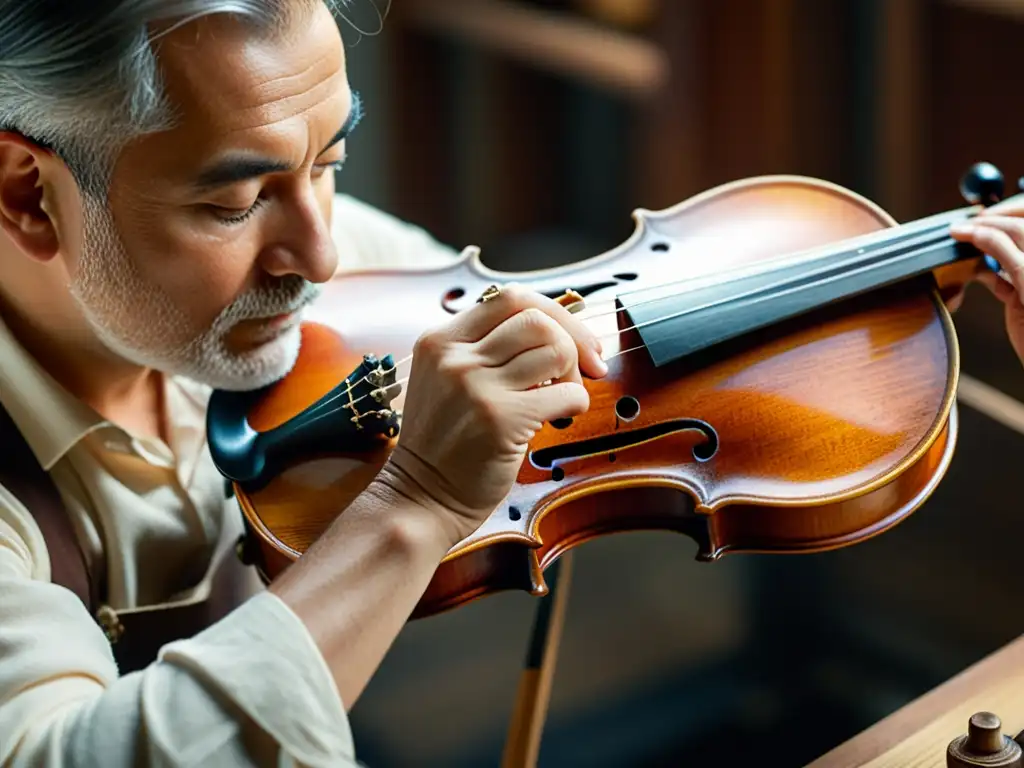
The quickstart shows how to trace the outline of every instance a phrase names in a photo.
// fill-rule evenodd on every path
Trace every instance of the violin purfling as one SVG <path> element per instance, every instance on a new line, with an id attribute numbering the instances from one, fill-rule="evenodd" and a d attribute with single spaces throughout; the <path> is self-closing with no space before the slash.
<path id="1" fill-rule="evenodd" d="M 555 298 L 571 296 L 603 345 L 610 372 L 600 380 L 584 380 L 592 402 L 586 414 L 543 426 L 533 440 L 512 490 L 478 530 L 447 552 L 412 617 L 427 616 L 506 589 L 545 595 L 544 569 L 570 548 L 617 531 L 662 530 L 683 533 L 696 542 L 698 560 L 713 561 L 732 553 L 807 553 L 852 545 L 890 529 L 920 507 L 939 484 L 955 452 L 959 351 L 946 299 L 981 269 L 999 269 L 988 257 L 949 237 L 949 224 L 972 217 L 1002 196 L 1003 176 L 989 164 L 978 164 L 960 182 L 968 206 L 901 225 L 869 199 L 826 181 L 796 176 L 755 177 L 721 185 L 661 212 L 637 210 L 633 236 L 606 254 L 555 269 L 501 274 L 485 267 L 472 249 L 449 266 L 347 273 L 330 282 L 303 326 L 298 362 L 284 379 L 255 393 L 213 392 L 208 415 L 208 438 L 215 463 L 232 484 L 247 528 L 240 552 L 269 581 L 296 560 L 372 480 L 401 436 L 401 365 L 424 330 L 469 307 L 488 285 L 518 282 Z"/>

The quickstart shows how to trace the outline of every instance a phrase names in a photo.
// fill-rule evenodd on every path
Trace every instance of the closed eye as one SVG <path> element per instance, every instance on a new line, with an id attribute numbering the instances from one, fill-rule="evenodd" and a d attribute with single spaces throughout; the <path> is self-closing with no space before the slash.
<path id="1" fill-rule="evenodd" d="M 258 209 L 268 202 L 267 198 L 261 194 L 254 201 L 252 205 L 243 210 L 228 208 L 216 205 L 209 205 L 208 208 L 219 223 L 235 226 L 246 221 L 256 213 Z M 343 168 L 346 157 L 339 160 L 314 164 L 312 171 L 314 178 L 320 178 L 327 170 L 339 171 Z"/>
<path id="2" fill-rule="evenodd" d="M 268 201 L 262 196 L 257 198 L 251 206 L 241 211 L 214 205 L 209 206 L 209 208 L 218 222 L 229 225 L 237 225 L 247 220 L 253 215 Z"/>

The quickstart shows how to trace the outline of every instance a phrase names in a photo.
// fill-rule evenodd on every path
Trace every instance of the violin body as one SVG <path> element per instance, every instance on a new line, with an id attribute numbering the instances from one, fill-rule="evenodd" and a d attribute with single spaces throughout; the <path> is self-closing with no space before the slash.
<path id="1" fill-rule="evenodd" d="M 368 355 L 408 356 L 422 332 L 470 306 L 489 284 L 517 282 L 556 296 L 571 288 L 584 296 L 590 324 L 602 341 L 610 372 L 601 380 L 584 380 L 592 399 L 589 411 L 565 423 L 543 425 L 508 497 L 478 530 L 448 552 L 413 616 L 430 615 L 509 588 L 545 595 L 544 571 L 561 553 L 596 537 L 618 532 L 655 529 L 684 533 L 697 543 L 697 558 L 710 562 L 733 552 L 818 552 L 867 540 L 906 519 L 935 489 L 950 463 L 957 437 L 956 391 L 959 365 L 957 338 L 939 289 L 962 284 L 977 267 L 969 260 L 801 314 L 668 363 L 654 364 L 628 312 L 599 312 L 627 288 L 695 280 L 893 227 L 897 223 L 879 206 L 835 184 L 801 177 L 777 176 L 742 180 L 710 190 L 663 212 L 636 211 L 634 235 L 619 247 L 583 262 L 549 270 L 506 274 L 486 269 L 473 251 L 443 268 L 351 273 L 331 282 L 307 319 L 299 361 L 288 377 L 243 401 L 233 394 L 215 392 L 210 419 L 215 458 L 224 469 L 221 421 L 241 415 L 256 435 L 285 427 L 330 391 Z M 342 438 L 313 440 L 252 481 L 233 484 L 248 530 L 246 556 L 268 581 L 299 557 L 376 475 L 396 440 L 393 431 L 358 446 Z M 401 409 L 401 393 L 388 407 Z"/>

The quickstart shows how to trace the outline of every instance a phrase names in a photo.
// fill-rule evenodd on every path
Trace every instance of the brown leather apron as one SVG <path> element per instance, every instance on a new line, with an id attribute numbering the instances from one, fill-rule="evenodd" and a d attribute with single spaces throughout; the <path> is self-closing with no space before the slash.
<path id="1" fill-rule="evenodd" d="M 33 516 L 41 530 L 49 552 L 52 581 L 74 592 L 105 631 L 122 675 L 145 668 L 155 660 L 160 649 L 165 644 L 192 636 L 227 614 L 252 594 L 255 577 L 251 568 L 242 564 L 231 548 L 227 548 L 211 566 L 211 587 L 208 593 L 188 602 L 116 612 L 105 604 L 106 584 L 104 563 L 91 561 L 80 546 L 58 489 L 40 465 L 6 410 L 0 407 L 0 483 L 19 499 Z"/>

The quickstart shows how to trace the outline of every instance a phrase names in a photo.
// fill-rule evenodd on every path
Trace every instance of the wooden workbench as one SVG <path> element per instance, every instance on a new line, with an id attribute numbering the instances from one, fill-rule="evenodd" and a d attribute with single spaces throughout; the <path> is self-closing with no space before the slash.
<path id="1" fill-rule="evenodd" d="M 811 763 L 808 768 L 946 768 L 946 750 L 949 742 L 966 732 L 970 716 L 979 711 L 994 712 L 1002 721 L 1004 733 L 1012 738 L 1024 729 L 1024 635 L 968 668 L 961 673 Z"/>

